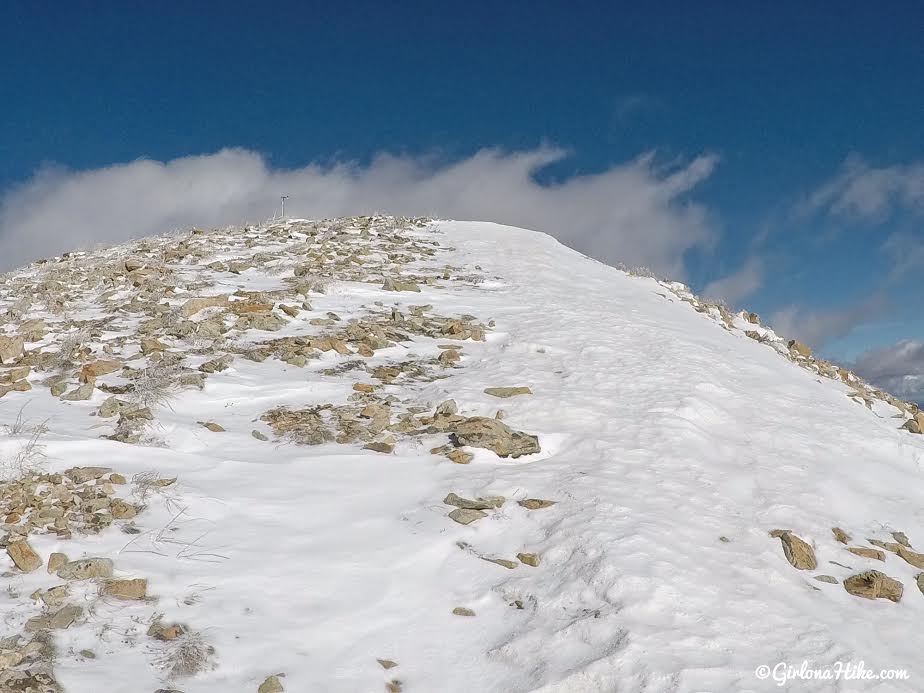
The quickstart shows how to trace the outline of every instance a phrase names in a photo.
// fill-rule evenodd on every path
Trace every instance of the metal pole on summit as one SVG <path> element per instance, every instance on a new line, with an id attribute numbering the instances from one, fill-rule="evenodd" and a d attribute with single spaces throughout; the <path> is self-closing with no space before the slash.
<path id="1" fill-rule="evenodd" d="M 288 200 L 289 195 L 282 195 L 281 198 L 281 216 L 284 220 L 285 216 L 285 202 L 287 198 Z"/>

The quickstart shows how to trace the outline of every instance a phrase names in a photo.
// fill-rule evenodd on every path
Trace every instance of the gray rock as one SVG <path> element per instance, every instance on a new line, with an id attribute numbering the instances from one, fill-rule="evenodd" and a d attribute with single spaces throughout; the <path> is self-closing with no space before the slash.
<path id="1" fill-rule="evenodd" d="M 58 569 L 57 574 L 58 577 L 69 580 L 81 580 L 97 578 L 108 578 L 112 577 L 113 571 L 113 561 L 107 558 L 89 558 L 69 562 Z"/>
<path id="2" fill-rule="evenodd" d="M 485 417 L 471 417 L 456 425 L 453 435 L 455 444 L 483 448 L 491 450 L 501 457 L 510 457 L 515 458 L 540 452 L 538 437 L 514 430 L 498 420 Z"/>
<path id="3" fill-rule="evenodd" d="M 465 525 L 469 524 L 485 517 L 487 517 L 487 514 L 479 510 L 458 508 L 450 513 L 449 512 L 449 517 L 458 523 Z"/>

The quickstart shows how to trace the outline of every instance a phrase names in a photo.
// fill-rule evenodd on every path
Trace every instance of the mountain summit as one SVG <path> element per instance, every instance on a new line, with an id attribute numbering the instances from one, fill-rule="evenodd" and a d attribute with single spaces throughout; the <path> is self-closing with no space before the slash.
<path id="1" fill-rule="evenodd" d="M 535 232 L 492 224 L 378 217 L 289 221 L 160 237 L 39 262 L 4 276 L 0 285 L 0 496 L 5 554 L 0 686 L 3 690 L 136 692 L 185 691 L 454 693 L 778 690 L 777 666 L 822 668 L 858 662 L 881 678 L 863 681 L 865 689 L 915 690 L 924 679 L 913 637 L 924 611 L 923 414 L 761 325 L 758 317 L 701 301 L 683 285 L 605 266 Z M 831 681 L 801 678 L 800 690 L 831 691 Z"/>

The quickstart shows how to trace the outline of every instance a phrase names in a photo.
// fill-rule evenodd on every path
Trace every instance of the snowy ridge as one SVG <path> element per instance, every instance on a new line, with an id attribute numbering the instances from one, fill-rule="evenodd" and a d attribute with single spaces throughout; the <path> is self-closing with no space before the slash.
<path id="1" fill-rule="evenodd" d="M 758 665 L 863 661 L 869 669 L 906 668 L 909 680 L 865 682 L 842 690 L 921 690 L 924 674 L 912 635 L 924 612 L 916 551 L 898 544 L 897 533 L 924 548 L 924 437 L 901 429 L 918 411 L 795 350 L 765 327 L 700 302 L 681 285 L 630 275 L 577 254 L 543 234 L 491 224 L 369 217 L 319 222 L 293 221 L 144 241 L 33 266 L 7 276 L 0 293 L 1 334 L 28 336 L 0 372 L 29 368 L 0 399 L 0 423 L 12 424 L 19 415 L 46 425 L 41 473 L 103 465 L 127 481 L 105 490 L 138 509 L 135 518 L 110 520 L 95 533 L 44 531 L 40 522 L 27 537 L 43 568 L 4 574 L 12 598 L 1 601 L 9 651 L 22 651 L 27 620 L 55 610 L 27 596 L 63 583 L 82 612 L 71 625 L 48 630 L 54 651 L 31 654 L 10 670 L 48 673 L 62 691 L 242 690 L 285 691 L 555 692 L 779 690 L 774 681 L 755 678 Z M 145 599 L 112 599 L 95 580 L 65 580 L 44 568 L 51 553 L 113 559 L 116 579 L 147 579 Z M 845 590 L 843 580 L 874 568 L 903 584 L 901 600 L 863 599 Z M 487 426 L 499 411 L 525 454 L 500 458 L 467 427 Z M 817 567 L 800 570 L 787 559 L 776 529 L 789 530 L 810 545 Z M 193 636 L 203 643 L 202 665 L 188 675 L 175 671 L 176 652 Z M 25 429 L 0 437 L 0 460 L 16 456 L 32 435 Z M 168 641 L 151 634 L 152 627 L 176 624 L 184 633 Z M 486 388 L 529 387 L 530 394 L 496 398 Z M 111 372 L 81 378 L 89 364 L 118 362 Z M 801 681 L 798 690 L 832 691 L 831 681 Z M 194 313 L 188 301 L 205 297 L 215 302 Z M 882 558 L 849 552 L 848 547 L 882 550 Z M 511 442 L 503 430 L 489 447 Z M 839 543 L 834 526 L 852 538 Z"/>

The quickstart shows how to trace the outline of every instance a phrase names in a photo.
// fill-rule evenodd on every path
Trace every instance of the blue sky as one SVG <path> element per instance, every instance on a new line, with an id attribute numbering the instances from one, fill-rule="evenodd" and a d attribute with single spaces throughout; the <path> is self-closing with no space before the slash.
<path id="1" fill-rule="evenodd" d="M 77 173 L 144 158 L 162 162 L 236 146 L 260 155 L 269 171 L 348 161 L 370 167 L 382 151 L 424 160 L 437 168 L 466 160 L 487 147 L 512 152 L 559 146 L 569 153 L 535 172 L 540 183 L 553 186 L 607 171 L 653 152 L 649 177 L 708 156 L 714 165 L 670 204 L 674 211 L 695 204 L 710 232 L 686 244 L 680 225 L 676 230 L 684 280 L 758 311 L 840 359 L 853 359 L 868 349 L 924 338 L 921 277 L 924 265 L 924 43 L 924 7 L 919 3 L 672 2 L 342 3 L 194 3 L 190 4 L 9 2 L 0 7 L 0 195 L 33 183 L 36 172 L 52 164 Z M 606 260 L 634 255 L 625 237 L 603 233 L 573 244 Z M 22 213 L 8 201 L 0 236 L 12 239 Z"/>

